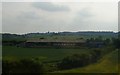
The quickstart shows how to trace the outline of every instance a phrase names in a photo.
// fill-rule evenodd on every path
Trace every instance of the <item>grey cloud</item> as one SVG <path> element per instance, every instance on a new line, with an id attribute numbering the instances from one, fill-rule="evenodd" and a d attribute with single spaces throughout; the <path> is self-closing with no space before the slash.
<path id="1" fill-rule="evenodd" d="M 38 8 L 36 9 L 41 9 L 47 11 L 53 12 L 58 11 L 69 11 L 70 10 L 69 7 L 61 5 L 56 5 L 49 2 L 40 2 L 38 3 L 33 3 L 33 7 Z"/>
<path id="2" fill-rule="evenodd" d="M 89 11 L 90 10 L 85 8 L 81 10 L 76 14 L 76 15 L 73 21 L 75 21 L 72 23 L 82 24 L 80 23 L 89 22 L 87 21 L 91 20 L 92 16 L 93 17 L 95 16 Z"/>
<path id="3" fill-rule="evenodd" d="M 90 12 L 88 8 L 83 8 L 82 10 L 78 11 L 75 17 L 74 17 L 72 22 L 71 22 L 69 27 L 66 28 L 70 28 L 69 29 L 74 31 L 77 30 L 79 31 L 80 30 L 87 30 L 92 26 L 89 24 L 93 24 L 91 22 L 91 18 L 95 16 Z"/>
<path id="4" fill-rule="evenodd" d="M 40 18 L 38 14 L 34 12 L 25 12 L 21 13 L 18 17 L 18 18 L 31 19 L 39 19 Z"/>
<path id="5" fill-rule="evenodd" d="M 82 18 L 89 18 L 94 16 L 89 10 L 88 8 L 86 8 L 82 9 L 79 13 L 78 11 L 77 17 L 78 16 Z"/>
<path id="6" fill-rule="evenodd" d="M 117 31 L 117 27 L 115 27 L 117 24 L 117 22 L 100 22 L 95 20 L 94 17 L 96 17 L 96 15 L 90 12 L 90 9 L 85 9 L 87 8 L 84 9 L 79 11 L 76 15 L 71 23 L 72 24 L 68 27 L 66 27 L 70 29 L 69 30 L 77 31 L 76 30 L 78 31 L 85 30 L 89 31 L 87 30 L 106 30 L 110 31 L 114 30 L 112 31 Z"/>
<path id="7" fill-rule="evenodd" d="M 100 5 L 101 6 L 99 10 L 99 4 L 96 3 L 95 6 L 86 6 L 86 5 L 82 7 L 82 6 L 81 2 L 78 6 L 76 5 L 75 7 L 77 8 L 72 8 L 75 5 L 71 4 L 70 6 L 68 5 L 57 5 L 53 3 L 46 2 L 34 3 L 24 2 L 20 3 L 20 2 L 15 3 L 7 2 L 9 3 L 4 3 L 3 6 L 4 9 L 1 11 L 3 12 L 2 16 L 2 28 L 3 32 L 19 33 L 36 32 L 40 32 L 53 31 L 57 32 L 58 31 L 72 31 L 89 30 L 114 30 L 116 31 L 118 27 L 117 28 L 117 23 L 115 19 L 117 18 L 116 13 L 117 9 L 111 8 L 112 9 L 108 11 L 112 12 L 110 13 L 107 12 L 108 7 L 105 8 L 103 5 L 105 4 Z M 106 18 L 106 16 L 104 15 L 111 16 L 112 16 L 113 13 L 113 17 L 109 17 L 113 19 Z M 104 8 L 102 9 L 107 11 L 102 11 L 103 12 L 105 12 L 102 15 L 101 11 L 102 8 Z M 68 8 L 69 7 L 70 7 L 70 9 Z M 43 12 L 46 11 L 48 12 Z M 81 9 L 83 10 L 80 10 Z M 96 12 L 97 11 L 99 12 Z M 10 13 L 11 12 L 13 13 Z M 51 13 L 52 12 L 54 13 Z M 102 17 L 99 17 L 100 16 Z"/>

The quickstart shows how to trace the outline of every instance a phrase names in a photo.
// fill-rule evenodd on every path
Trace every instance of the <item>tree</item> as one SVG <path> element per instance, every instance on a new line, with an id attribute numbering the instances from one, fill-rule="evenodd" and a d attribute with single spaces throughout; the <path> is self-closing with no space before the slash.
<path id="1" fill-rule="evenodd" d="M 22 59 L 18 61 L 13 61 L 7 60 L 3 61 L 3 67 L 2 65 L 3 69 L 2 75 L 7 75 L 20 74 L 27 74 L 34 75 L 35 74 L 40 75 L 44 73 L 44 65 L 41 63 L 37 61 L 30 59 Z"/>
<path id="2" fill-rule="evenodd" d="M 62 61 L 57 64 L 58 66 L 58 68 L 63 69 L 69 69 L 78 67 L 82 67 L 89 64 L 89 58 L 90 60 L 89 55 L 90 54 L 73 54 L 75 55 L 65 57 Z"/>
<path id="3" fill-rule="evenodd" d="M 106 45 L 109 45 L 111 42 L 112 41 L 108 38 L 107 37 L 104 41 Z"/>
<path id="4" fill-rule="evenodd" d="M 99 60 L 101 56 L 101 50 L 94 50 L 92 51 L 91 52 L 91 60 L 90 58 L 91 62 L 92 63 L 97 62 L 98 58 Z"/>
<path id="5" fill-rule="evenodd" d="M 120 47 L 120 39 L 119 38 L 115 39 L 114 37 L 113 41 L 113 45 L 116 46 L 114 47 L 119 49 Z"/>

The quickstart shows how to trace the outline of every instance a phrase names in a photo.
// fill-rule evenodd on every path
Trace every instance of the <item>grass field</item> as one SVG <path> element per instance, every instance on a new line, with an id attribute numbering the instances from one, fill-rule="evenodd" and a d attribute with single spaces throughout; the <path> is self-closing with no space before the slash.
<path id="1" fill-rule="evenodd" d="M 60 49 L 54 48 L 26 48 L 11 46 L 5 46 L 4 45 L 3 50 L 2 54 L 3 52 L 3 57 L 7 57 L 11 58 L 9 57 L 16 58 L 21 58 L 19 59 L 24 58 L 40 57 L 39 58 L 39 59 L 44 60 L 50 61 L 59 60 L 65 57 L 66 56 L 68 56 L 73 54 L 77 54 L 89 52 L 92 50 L 86 48 L 82 49 L 78 48 L 80 49 L 73 49 L 69 48 L 71 49 L 65 48 L 67 49 L 63 48 L 65 49 L 61 48 L 63 49 L 59 48 Z"/>
<path id="2" fill-rule="evenodd" d="M 70 55 L 75 54 L 87 53 L 92 52 L 90 51 L 95 49 L 81 48 L 74 49 L 72 48 L 73 49 L 69 48 L 70 49 L 66 48 L 67 49 L 60 48 L 56 49 L 58 48 L 25 48 L 13 46 L 3 46 L 3 51 L 2 49 L 3 57 L 3 58 L 11 60 L 17 59 L 30 58 L 36 57 L 40 59 L 43 63 L 44 61 L 47 62 L 45 61 L 49 62 L 53 61 L 60 60 L 65 57 Z M 110 50 L 112 48 L 109 49 L 108 47 L 108 50 L 107 49 L 100 49 L 104 51 L 105 50 L 106 50 L 105 53 L 107 52 L 107 54 L 104 55 L 97 63 L 91 64 L 87 66 L 79 68 L 73 68 L 75 69 L 60 71 L 54 73 L 117 73 L 118 71 L 118 66 L 120 66 L 119 60 L 120 62 L 120 57 L 118 57 L 118 55 L 120 52 L 117 50 L 112 51 L 112 53 Z M 110 51 L 110 52 L 108 52 L 108 51 Z"/>

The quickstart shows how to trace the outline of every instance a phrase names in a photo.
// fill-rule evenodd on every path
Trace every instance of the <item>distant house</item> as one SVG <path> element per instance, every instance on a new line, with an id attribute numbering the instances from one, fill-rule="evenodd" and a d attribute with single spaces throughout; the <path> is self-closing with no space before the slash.
<path id="1" fill-rule="evenodd" d="M 25 43 L 25 47 L 77 47 L 84 46 L 85 45 L 85 41 L 83 40 L 79 40 L 81 41 L 77 40 L 72 40 L 74 41 L 66 40 L 53 40 L 39 39 L 33 39 L 31 40 L 27 40 Z"/>

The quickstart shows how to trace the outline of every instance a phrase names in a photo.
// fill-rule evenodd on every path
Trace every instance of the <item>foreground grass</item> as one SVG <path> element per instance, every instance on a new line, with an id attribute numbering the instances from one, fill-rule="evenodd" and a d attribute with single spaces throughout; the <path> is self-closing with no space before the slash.
<path id="1" fill-rule="evenodd" d="M 3 60 L 4 58 L 7 59 L 11 60 L 18 59 L 31 58 L 36 57 L 40 59 L 38 60 L 45 61 L 49 61 L 47 62 L 53 61 L 60 60 L 67 56 L 74 54 L 88 53 L 92 51 L 90 50 L 94 50 L 95 49 L 82 48 L 73 49 L 75 48 L 66 49 L 64 48 L 65 49 L 61 48 L 63 49 L 59 48 L 58 49 L 56 48 L 26 48 L 11 46 L 3 46 Z M 100 49 L 102 50 L 106 53 L 100 61 L 94 64 L 89 65 L 85 67 L 81 68 L 74 69 L 61 71 L 58 72 L 58 71 L 54 73 L 117 73 L 118 71 L 118 66 L 120 66 L 120 64 L 118 60 L 119 59 L 120 61 L 120 57 L 118 57 L 118 55 L 120 52 L 117 50 L 115 50 L 111 52 L 110 49 L 112 48 L 109 48 L 105 49 Z M 109 49 L 110 53 L 108 51 Z M 105 50 L 107 51 L 104 51 Z"/>
<path id="2" fill-rule="evenodd" d="M 119 69 L 118 69 L 120 66 L 120 62 L 119 64 L 120 59 L 118 55 L 118 53 L 120 53 L 118 50 L 116 50 L 104 56 L 98 63 L 94 64 L 92 64 L 88 66 L 81 68 L 74 69 L 62 71 L 56 72 L 59 73 L 118 73 L 119 72 L 120 73 Z"/>

